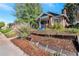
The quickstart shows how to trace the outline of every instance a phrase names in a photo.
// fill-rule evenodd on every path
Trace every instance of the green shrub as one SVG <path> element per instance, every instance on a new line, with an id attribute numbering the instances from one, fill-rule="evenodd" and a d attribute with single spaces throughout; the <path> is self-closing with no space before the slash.
<path id="1" fill-rule="evenodd" d="M 73 28 L 69 28 L 65 30 L 65 32 L 74 33 L 79 33 L 79 29 Z"/>
<path id="2" fill-rule="evenodd" d="M 5 33 L 9 32 L 10 31 L 12 30 L 9 28 L 6 29 L 1 29 L 0 32 Z"/>
<path id="3" fill-rule="evenodd" d="M 17 35 L 16 34 L 14 31 L 10 31 L 6 33 L 5 32 L 5 36 L 9 37 L 13 37 Z"/>
<path id="4" fill-rule="evenodd" d="M 63 29 L 64 27 L 59 23 L 53 23 L 55 24 L 51 27 L 54 29 Z"/>
<path id="5" fill-rule="evenodd" d="M 28 26 L 29 27 L 23 26 L 17 29 L 19 30 L 18 34 L 18 37 L 22 38 L 26 38 L 30 33 L 30 29 L 32 29 Z"/>
<path id="6" fill-rule="evenodd" d="M 59 23 L 54 23 L 54 26 L 53 24 L 52 29 L 58 32 L 62 32 L 66 29 Z"/>
<path id="7" fill-rule="evenodd" d="M 0 22 L 0 28 L 6 25 L 5 24 L 4 22 Z"/>
<path id="8" fill-rule="evenodd" d="M 16 35 L 16 33 L 9 28 L 5 29 L 1 29 L 0 32 L 2 32 L 5 36 L 10 37 L 12 37 Z"/>
<path id="9" fill-rule="evenodd" d="M 77 24 L 72 27 L 75 28 L 79 29 L 79 24 Z"/>

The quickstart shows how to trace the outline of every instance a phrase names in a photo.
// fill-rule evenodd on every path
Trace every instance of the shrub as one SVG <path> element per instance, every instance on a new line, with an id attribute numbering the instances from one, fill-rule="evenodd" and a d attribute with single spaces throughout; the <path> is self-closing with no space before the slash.
<path id="1" fill-rule="evenodd" d="M 76 24 L 76 26 L 75 24 L 73 28 L 75 28 L 79 29 L 79 24 Z"/>
<path id="2" fill-rule="evenodd" d="M 9 37 L 13 37 L 17 35 L 16 34 L 14 31 L 10 31 L 6 33 L 5 32 L 5 36 Z"/>
<path id="3" fill-rule="evenodd" d="M 51 27 L 54 29 L 63 29 L 64 27 L 59 23 L 53 23 L 55 24 Z"/>
<path id="4" fill-rule="evenodd" d="M 54 23 L 54 26 L 53 24 L 52 29 L 58 31 L 59 32 L 63 32 L 65 28 L 59 23 Z"/>
<path id="5" fill-rule="evenodd" d="M 0 28 L 6 25 L 5 24 L 4 22 L 0 22 Z"/>
<path id="6" fill-rule="evenodd" d="M 26 38 L 30 33 L 30 29 L 32 29 L 28 26 L 29 27 L 24 26 L 20 26 L 22 27 L 18 28 L 18 37 L 21 38 Z"/>
<path id="7" fill-rule="evenodd" d="M 9 28 L 6 29 L 1 29 L 0 32 L 5 33 L 9 32 L 10 31 L 12 30 Z"/>
<path id="8" fill-rule="evenodd" d="M 74 33 L 79 33 L 79 29 L 73 28 L 69 28 L 65 30 L 65 32 Z"/>
<path id="9" fill-rule="evenodd" d="M 5 36 L 10 37 L 12 37 L 16 35 L 16 33 L 9 28 L 5 29 L 1 29 L 0 32 L 2 32 Z"/>

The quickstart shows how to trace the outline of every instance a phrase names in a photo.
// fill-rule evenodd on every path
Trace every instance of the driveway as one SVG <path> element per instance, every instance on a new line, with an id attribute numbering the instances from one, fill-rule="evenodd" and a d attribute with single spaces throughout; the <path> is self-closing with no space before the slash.
<path id="1" fill-rule="evenodd" d="M 0 34 L 0 56 L 27 56 L 27 54 L 26 54 L 20 49 L 16 46 L 9 40 L 8 41 L 8 37 L 7 39 L 3 34 Z"/>

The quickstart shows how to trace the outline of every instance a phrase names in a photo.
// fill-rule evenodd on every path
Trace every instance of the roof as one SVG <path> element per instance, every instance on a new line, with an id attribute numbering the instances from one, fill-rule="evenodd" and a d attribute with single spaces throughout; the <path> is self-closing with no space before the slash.
<path id="1" fill-rule="evenodd" d="M 47 16 L 49 14 L 56 16 L 60 15 L 55 13 L 49 12 L 46 13 L 42 13 L 41 12 L 40 17 Z"/>
<path id="2" fill-rule="evenodd" d="M 48 16 L 48 14 L 56 16 L 60 15 L 55 13 L 49 12 L 46 13 L 41 13 L 36 19 L 37 21 L 40 17 L 44 17 Z"/>
<path id="3" fill-rule="evenodd" d="M 47 18 L 48 20 L 48 16 L 55 16 L 55 19 L 58 19 L 60 17 L 64 17 L 68 23 L 70 22 L 68 17 L 66 16 L 68 15 L 62 14 L 58 14 L 50 12 L 46 12 L 48 13 L 42 13 L 38 16 L 36 20 L 40 20 L 40 17 L 44 19 L 46 19 Z"/>
<path id="4" fill-rule="evenodd" d="M 60 15 L 55 13 L 50 12 L 46 12 L 49 14 L 56 16 Z"/>

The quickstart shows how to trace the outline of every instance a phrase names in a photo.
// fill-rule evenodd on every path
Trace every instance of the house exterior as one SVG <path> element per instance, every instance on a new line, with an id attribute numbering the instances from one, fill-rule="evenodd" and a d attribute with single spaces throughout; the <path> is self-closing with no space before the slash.
<path id="1" fill-rule="evenodd" d="M 42 21 L 44 21 L 46 22 L 42 25 L 45 25 L 46 28 L 46 26 L 49 27 L 53 26 L 55 22 L 61 23 L 60 24 L 64 27 L 65 27 L 69 25 L 69 20 L 66 14 L 66 9 L 65 11 L 64 9 L 62 14 L 58 14 L 50 12 L 45 13 L 41 13 L 36 20 L 37 20 L 39 24 L 39 28 L 41 25 L 40 25 Z"/>

